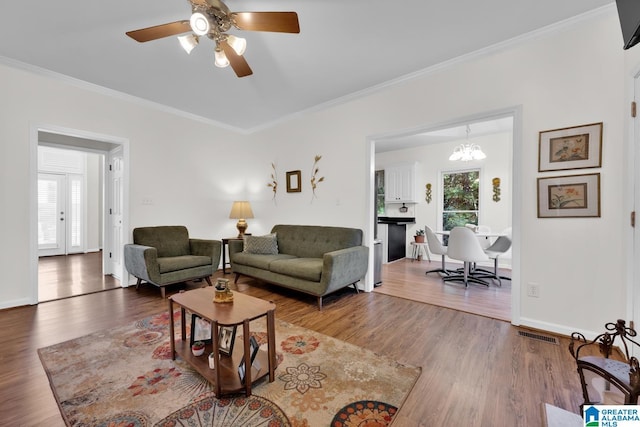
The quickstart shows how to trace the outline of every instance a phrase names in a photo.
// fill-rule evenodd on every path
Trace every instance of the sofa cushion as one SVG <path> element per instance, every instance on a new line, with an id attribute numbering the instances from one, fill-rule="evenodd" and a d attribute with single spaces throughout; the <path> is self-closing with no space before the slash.
<path id="1" fill-rule="evenodd" d="M 276 254 L 272 255 L 268 254 L 251 254 L 243 252 L 239 252 L 234 254 L 232 260 L 232 264 L 239 264 L 249 266 L 266 270 L 269 270 L 270 265 L 273 261 L 296 258 L 292 255 L 280 254 Z"/>
<path id="2" fill-rule="evenodd" d="M 325 253 L 331 252 L 350 247 L 362 245 L 362 231 L 358 229 L 340 227 L 322 226 L 288 225 L 276 225 L 272 228 L 271 233 L 277 233 L 278 247 L 279 253 L 294 255 L 301 258 L 322 258 Z"/>
<path id="3" fill-rule="evenodd" d="M 278 273 L 302 279 L 316 282 L 320 282 L 323 264 L 323 258 L 292 258 L 290 259 L 285 259 L 273 260 L 269 265 L 269 269 L 271 272 Z"/>
<path id="4" fill-rule="evenodd" d="M 244 236 L 244 248 L 243 252 L 253 254 L 278 254 L 277 238 L 275 233 L 262 236 Z"/>
<path id="5" fill-rule="evenodd" d="M 174 271 L 187 269 L 195 267 L 210 265 L 212 264 L 211 257 L 204 256 L 184 255 L 185 256 L 169 257 L 159 257 L 158 260 L 159 270 L 161 274 L 164 273 Z"/>

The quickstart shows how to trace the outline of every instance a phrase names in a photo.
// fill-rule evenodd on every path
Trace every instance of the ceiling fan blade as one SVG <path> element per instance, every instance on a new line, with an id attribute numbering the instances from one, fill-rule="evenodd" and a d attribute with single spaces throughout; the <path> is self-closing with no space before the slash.
<path id="1" fill-rule="evenodd" d="M 188 20 L 183 20 L 174 22 L 132 31 L 126 32 L 126 35 L 139 42 L 146 42 L 191 31 L 191 27 Z"/>
<path id="2" fill-rule="evenodd" d="M 253 74 L 251 69 L 246 61 L 243 56 L 237 54 L 233 48 L 225 41 L 222 41 L 218 43 L 222 48 L 231 66 L 235 72 L 238 77 L 244 77 Z"/>
<path id="3" fill-rule="evenodd" d="M 290 33 L 300 33 L 298 17 L 296 12 L 233 12 L 230 16 L 235 27 L 242 30 L 279 32 Z"/>

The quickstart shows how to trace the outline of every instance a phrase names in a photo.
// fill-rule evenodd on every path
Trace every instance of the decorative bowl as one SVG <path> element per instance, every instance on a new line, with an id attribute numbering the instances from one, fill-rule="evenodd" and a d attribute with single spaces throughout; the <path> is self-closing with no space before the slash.
<path id="1" fill-rule="evenodd" d="M 204 353 L 205 349 L 205 346 L 203 342 L 197 342 L 192 345 L 192 352 L 194 356 L 200 356 Z"/>

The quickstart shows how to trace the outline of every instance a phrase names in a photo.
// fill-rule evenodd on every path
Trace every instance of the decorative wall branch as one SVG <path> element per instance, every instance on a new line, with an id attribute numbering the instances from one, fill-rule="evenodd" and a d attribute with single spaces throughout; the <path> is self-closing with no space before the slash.
<path id="1" fill-rule="evenodd" d="M 324 181 L 324 177 L 317 178 L 317 175 L 319 171 L 318 164 L 322 157 L 321 155 L 316 155 L 314 159 L 314 163 L 312 169 L 312 176 L 310 180 L 312 191 L 312 197 L 311 202 L 313 202 L 313 199 L 317 197 L 316 192 L 317 184 Z"/>
<path id="2" fill-rule="evenodd" d="M 271 176 L 271 182 L 268 183 L 267 186 L 272 188 L 273 196 L 273 200 L 275 204 L 276 202 L 277 187 L 278 185 L 276 177 L 277 176 L 275 164 L 272 161 L 271 166 L 273 171 L 272 172 L 270 178 Z"/>

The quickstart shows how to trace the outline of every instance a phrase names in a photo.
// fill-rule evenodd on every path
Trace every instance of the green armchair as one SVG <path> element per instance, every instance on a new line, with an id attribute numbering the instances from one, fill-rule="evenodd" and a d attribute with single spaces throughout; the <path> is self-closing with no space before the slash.
<path id="1" fill-rule="evenodd" d="M 124 258 L 127 271 L 137 279 L 136 290 L 143 280 L 156 286 L 160 287 L 162 297 L 165 298 L 165 286 L 185 281 L 204 278 L 208 284 L 212 285 L 210 277 L 218 268 L 221 252 L 221 242 L 216 240 L 193 239 L 189 237 L 187 228 L 183 226 L 136 227 L 133 231 L 133 243 L 124 245 Z"/>

